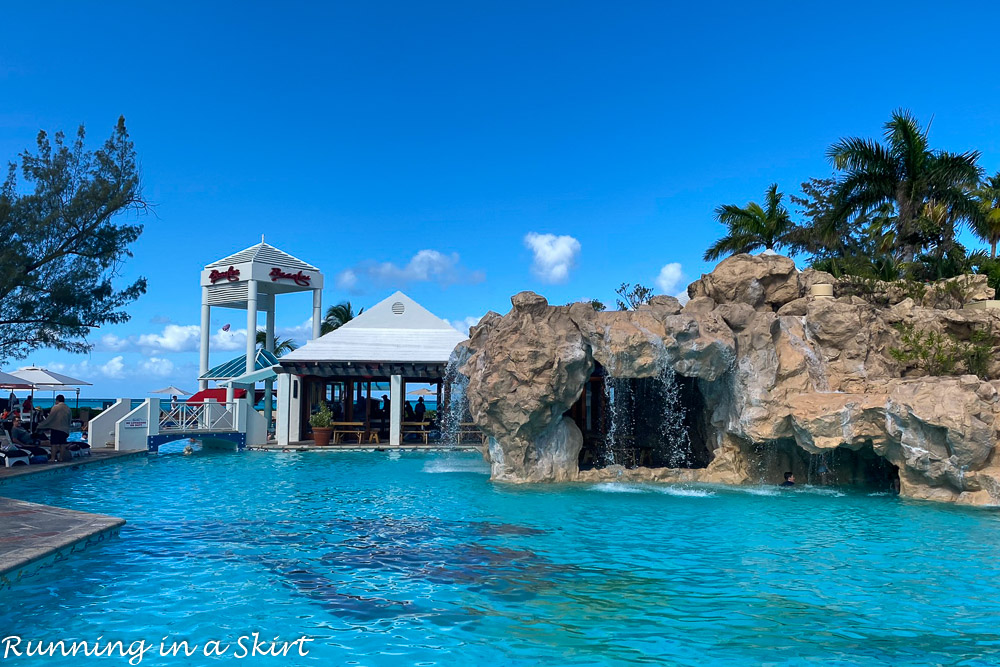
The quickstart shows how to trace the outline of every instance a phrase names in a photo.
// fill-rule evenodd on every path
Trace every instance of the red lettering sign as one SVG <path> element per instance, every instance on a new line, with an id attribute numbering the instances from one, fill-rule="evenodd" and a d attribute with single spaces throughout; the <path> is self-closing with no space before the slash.
<path id="1" fill-rule="evenodd" d="M 272 282 L 282 279 L 290 279 L 300 286 L 310 286 L 311 277 L 301 271 L 294 274 L 283 272 L 280 268 L 274 267 L 269 274 L 271 278 Z"/>
<path id="2" fill-rule="evenodd" d="M 212 270 L 210 273 L 209 279 L 212 284 L 222 280 L 232 281 L 231 282 L 239 280 L 240 271 L 231 266 L 225 271 Z"/>

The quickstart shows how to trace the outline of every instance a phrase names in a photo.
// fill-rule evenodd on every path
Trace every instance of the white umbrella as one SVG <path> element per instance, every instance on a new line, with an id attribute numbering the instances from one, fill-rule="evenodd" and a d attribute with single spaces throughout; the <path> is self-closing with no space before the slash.
<path id="1" fill-rule="evenodd" d="M 77 379 L 39 367 L 25 367 L 10 374 L 38 387 L 49 389 L 54 387 L 60 389 L 72 386 L 91 386 L 92 383 Z"/>
<path id="2" fill-rule="evenodd" d="M 164 388 L 151 391 L 150 393 L 162 394 L 179 395 L 191 395 L 191 393 L 177 387 L 171 385 Z"/>
<path id="3" fill-rule="evenodd" d="M 30 366 L 20 369 L 10 374 L 33 385 L 32 394 L 35 387 L 52 391 L 75 390 L 78 407 L 80 385 L 92 386 L 92 383 L 77 379 L 39 367 Z"/>
<path id="4" fill-rule="evenodd" d="M 408 392 L 407 391 L 407 395 L 424 396 L 429 396 L 433 395 L 436 396 L 436 392 L 432 390 L 425 388 L 421 388 L 416 390 Z"/>
<path id="5" fill-rule="evenodd" d="M 9 389 L 32 389 L 34 385 L 16 376 L 4 372 L 0 372 L 0 388 Z"/>

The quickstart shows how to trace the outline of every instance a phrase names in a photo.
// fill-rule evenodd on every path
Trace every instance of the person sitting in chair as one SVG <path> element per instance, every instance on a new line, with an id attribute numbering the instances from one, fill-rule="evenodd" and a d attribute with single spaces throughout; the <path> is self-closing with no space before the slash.
<path id="1" fill-rule="evenodd" d="M 41 456 L 49 460 L 49 455 L 48 451 L 38 445 L 38 440 L 24 428 L 19 417 L 15 417 L 13 423 L 13 427 L 10 434 L 13 444 L 20 449 L 28 451 L 33 456 Z"/>

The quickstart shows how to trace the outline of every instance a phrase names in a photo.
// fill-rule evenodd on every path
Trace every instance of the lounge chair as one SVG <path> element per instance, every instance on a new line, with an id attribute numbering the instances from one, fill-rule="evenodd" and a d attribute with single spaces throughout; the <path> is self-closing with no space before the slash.
<path id="1" fill-rule="evenodd" d="M 0 460 L 2 460 L 5 467 L 9 468 L 18 465 L 29 465 L 31 456 L 30 452 L 20 449 L 14 448 L 10 439 L 5 432 L 0 437 Z"/>
<path id="2" fill-rule="evenodd" d="M 51 458 L 51 449 L 38 444 L 32 445 L 25 445 L 19 442 L 14 443 L 9 430 L 4 429 L 0 431 L 0 442 L 11 442 L 20 450 L 29 452 L 32 459 L 31 463 L 40 463 L 49 461 Z"/>

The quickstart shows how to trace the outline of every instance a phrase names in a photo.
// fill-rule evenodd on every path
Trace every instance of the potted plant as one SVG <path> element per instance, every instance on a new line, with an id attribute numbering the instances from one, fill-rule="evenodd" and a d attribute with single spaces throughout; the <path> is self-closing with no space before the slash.
<path id="1" fill-rule="evenodd" d="M 320 410 L 310 416 L 310 424 L 312 428 L 313 437 L 314 441 L 317 446 L 327 446 L 329 445 L 333 429 L 331 425 L 333 419 L 333 415 L 325 401 L 321 401 Z"/>

